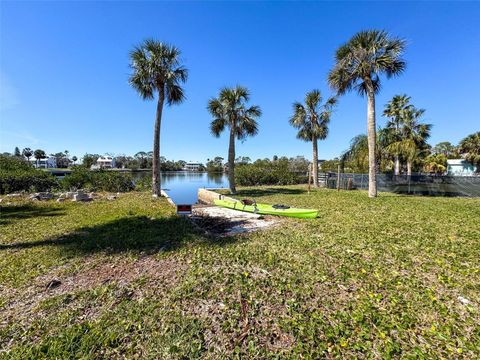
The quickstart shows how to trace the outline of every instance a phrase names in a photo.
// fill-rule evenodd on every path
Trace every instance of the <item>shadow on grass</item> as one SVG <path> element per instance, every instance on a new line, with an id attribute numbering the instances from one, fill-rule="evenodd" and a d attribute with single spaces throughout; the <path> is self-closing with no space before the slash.
<path id="1" fill-rule="evenodd" d="M 239 197 L 258 197 L 274 195 L 296 195 L 303 194 L 308 191 L 303 189 L 297 188 L 279 188 L 275 187 L 275 188 L 248 189 L 238 190 L 234 196 Z"/>
<path id="2" fill-rule="evenodd" d="M 34 217 L 47 217 L 64 215 L 66 213 L 59 208 L 40 207 L 29 205 L 22 205 L 20 206 L 4 206 L 0 207 L 0 225 L 5 225 L 11 222 L 16 220 L 29 218 Z"/>
<path id="3" fill-rule="evenodd" d="M 96 226 L 80 228 L 73 233 L 34 242 L 25 242 L 0 245 L 0 251 L 11 249 L 25 249 L 43 246 L 53 246 L 62 247 L 68 255 L 80 256 L 100 252 L 112 254 L 124 252 L 143 252 L 172 251 L 194 242 L 199 243 L 203 242 L 213 245 L 225 245 L 236 240 L 232 238 L 215 238 L 206 236 L 196 230 L 188 220 L 175 216 L 165 218 L 153 219 L 143 216 L 124 218 Z"/>

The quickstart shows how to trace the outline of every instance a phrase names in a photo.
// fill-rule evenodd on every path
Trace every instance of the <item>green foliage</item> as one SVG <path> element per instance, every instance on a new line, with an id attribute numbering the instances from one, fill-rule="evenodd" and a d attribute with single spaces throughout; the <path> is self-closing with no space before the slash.
<path id="1" fill-rule="evenodd" d="M 87 168 L 89 168 L 96 163 L 97 159 L 101 156 L 97 154 L 85 154 L 82 159 L 82 165 Z"/>
<path id="2" fill-rule="evenodd" d="M 23 159 L 23 158 L 15 156 L 0 155 L 0 170 L 6 171 L 21 170 L 33 170 L 32 165 L 28 162 Z"/>
<path id="3" fill-rule="evenodd" d="M 401 39 L 392 37 L 385 31 L 371 30 L 357 32 L 349 41 L 338 48 L 335 55 L 336 64 L 329 74 L 328 79 L 330 86 L 336 90 L 339 94 L 343 94 L 351 90 L 356 90 L 361 96 L 370 92 L 377 93 L 380 89 L 380 75 L 384 74 L 388 77 L 400 75 L 404 71 L 406 64 L 402 57 L 405 47 L 405 41 Z"/>
<path id="4" fill-rule="evenodd" d="M 31 169 L 32 170 L 18 170 L 8 171 L 0 170 L 0 194 L 12 193 L 22 191 L 32 192 L 49 191 L 57 187 L 59 182 L 50 174 L 44 171 Z"/>
<path id="5" fill-rule="evenodd" d="M 480 131 L 469 135 L 460 141 L 459 146 L 459 151 L 464 155 L 466 160 L 471 163 L 477 166 L 477 172 L 480 172 Z"/>
<path id="6" fill-rule="evenodd" d="M 184 99 L 184 91 L 181 84 L 186 82 L 188 77 L 188 70 L 180 64 L 181 57 L 181 53 L 179 49 L 172 45 L 152 39 L 147 39 L 130 52 L 130 57 L 131 61 L 130 66 L 133 71 L 129 79 L 129 83 L 139 94 L 144 99 L 153 99 L 155 92 L 160 91 L 165 94 L 168 105 L 181 103 Z"/>
<path id="7" fill-rule="evenodd" d="M 187 221 L 174 215 L 174 209 L 163 199 L 153 200 L 148 193 L 121 194 L 116 201 L 96 200 L 87 204 L 70 202 L 30 202 L 14 199 L 10 205 L 1 202 L 0 231 L 0 299 L 2 319 L 0 330 L 1 359 L 82 358 L 211 359 L 371 359 L 477 359 L 480 352 L 479 310 L 480 204 L 480 199 L 416 197 L 382 193 L 375 201 L 369 201 L 363 191 L 353 192 L 313 189 L 309 194 L 304 186 L 239 188 L 238 198 L 254 198 L 259 202 L 321 209 L 321 217 L 309 220 L 284 219 L 273 228 L 226 238 L 211 238 L 198 231 Z M 45 290 L 49 279 L 58 279 L 63 283 L 55 289 Z"/>
<path id="8" fill-rule="evenodd" d="M 236 167 L 235 178 L 237 183 L 242 186 L 267 185 L 284 185 L 304 183 L 307 181 L 306 171 L 297 172 L 294 168 L 293 163 L 286 158 L 281 158 L 277 161 L 271 161 L 268 159 L 262 160 L 258 160 L 251 164 L 240 165 Z"/>
<path id="9" fill-rule="evenodd" d="M 34 169 L 30 164 L 22 158 L 13 156 L 8 156 L 0 155 L 0 194 L 12 193 L 22 191 L 47 191 L 58 186 L 57 180 L 51 175 L 43 171 Z"/>
<path id="10" fill-rule="evenodd" d="M 224 168 L 223 163 L 224 158 L 216 156 L 213 160 L 207 160 L 206 168 L 207 172 L 217 172 L 215 173 L 223 172 Z"/>
<path id="11" fill-rule="evenodd" d="M 36 149 L 33 153 L 33 154 L 35 158 L 35 159 L 40 160 L 46 158 L 46 154 L 44 150 L 38 149 Z"/>
<path id="12" fill-rule="evenodd" d="M 61 180 L 61 186 L 66 190 L 84 189 L 90 191 L 124 192 L 132 191 L 135 188 L 131 174 L 114 171 L 98 170 L 93 171 L 83 167 L 75 167 L 73 171 Z"/>
<path id="13" fill-rule="evenodd" d="M 429 173 L 440 174 L 444 174 L 447 170 L 447 157 L 445 154 L 441 153 L 436 153 L 438 154 L 432 154 L 426 157 L 423 161 L 424 167 L 424 171 Z"/>
<path id="14" fill-rule="evenodd" d="M 320 91 L 315 89 L 305 95 L 305 105 L 298 102 L 293 103 L 293 114 L 289 121 L 292 126 L 298 129 L 297 138 L 306 141 L 312 141 L 312 139 L 325 140 L 328 134 L 328 125 L 330 121 L 331 114 L 336 103 L 336 98 L 330 98 L 322 104 L 322 97 Z"/>
<path id="15" fill-rule="evenodd" d="M 143 176 L 141 177 L 135 181 L 135 190 L 138 191 L 147 191 L 151 190 L 152 186 L 152 177 L 150 176 Z"/>

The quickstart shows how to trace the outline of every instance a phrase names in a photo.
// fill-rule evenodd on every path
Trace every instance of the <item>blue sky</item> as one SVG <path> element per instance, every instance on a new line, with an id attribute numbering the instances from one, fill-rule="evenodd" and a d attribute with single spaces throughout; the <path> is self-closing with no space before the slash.
<path id="1" fill-rule="evenodd" d="M 13 151 L 14 146 L 46 149 L 48 153 L 67 150 L 79 157 L 86 153 L 133 154 L 141 150 L 148 151 L 152 148 L 155 101 L 142 101 L 127 82 L 130 71 L 128 53 L 134 45 L 149 37 L 172 43 L 182 50 L 184 63 L 191 73 L 186 88 L 187 102 L 164 110 L 160 151 L 166 158 L 204 161 L 217 155 L 227 157 L 228 137 L 214 138 L 209 133 L 210 117 L 206 110 L 206 103 L 222 86 L 245 85 L 251 90 L 251 103 L 262 107 L 259 136 L 237 144 L 237 155 L 249 156 L 254 159 L 279 155 L 311 157 L 311 144 L 299 141 L 288 123 L 292 101 L 303 99 L 305 92 L 318 87 L 326 97 L 331 94 L 325 78 L 333 63 L 334 50 L 359 30 L 374 28 L 384 29 L 407 40 L 407 70 L 401 77 L 385 81 L 377 100 L 377 114 L 393 95 L 406 93 L 411 96 L 415 105 L 427 109 L 424 120 L 434 125 L 430 142 L 450 141 L 455 143 L 468 134 L 479 130 L 480 72 L 480 2 L 215 2 L 2 2 L 0 6 L 0 151 Z M 351 137 L 366 132 L 366 100 L 354 93 L 342 97 L 331 121 L 329 138 L 319 144 L 320 158 L 332 158 L 348 147 Z M 378 116 L 378 124 L 383 125 L 386 120 Z"/>

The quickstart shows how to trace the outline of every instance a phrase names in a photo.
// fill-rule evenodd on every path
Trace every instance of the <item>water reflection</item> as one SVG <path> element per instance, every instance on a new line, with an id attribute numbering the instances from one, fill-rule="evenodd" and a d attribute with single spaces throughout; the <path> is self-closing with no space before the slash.
<path id="1" fill-rule="evenodd" d="M 161 174 L 162 188 L 165 189 L 174 202 L 178 204 L 192 204 L 197 202 L 197 194 L 198 188 L 219 188 L 228 187 L 228 179 L 225 173 L 209 173 L 187 172 L 166 172 Z M 133 174 L 134 179 L 138 179 L 151 176 L 151 172 L 139 172 Z"/>

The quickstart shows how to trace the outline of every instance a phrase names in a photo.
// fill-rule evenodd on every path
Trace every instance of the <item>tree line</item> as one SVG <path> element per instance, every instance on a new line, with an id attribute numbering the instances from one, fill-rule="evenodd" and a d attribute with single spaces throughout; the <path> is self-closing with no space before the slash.
<path id="1" fill-rule="evenodd" d="M 77 156 L 70 156 L 68 149 L 63 152 L 52 153 L 48 155 L 45 150 L 40 149 L 32 150 L 31 148 L 27 147 L 22 150 L 17 146 L 14 149 L 13 153 L 4 152 L 2 155 L 7 156 L 12 156 L 21 159 L 26 159 L 29 163 L 33 159 L 35 159 L 37 166 L 41 160 L 51 157 L 55 158 L 57 168 L 67 168 L 72 165 L 75 165 L 78 160 Z"/>

